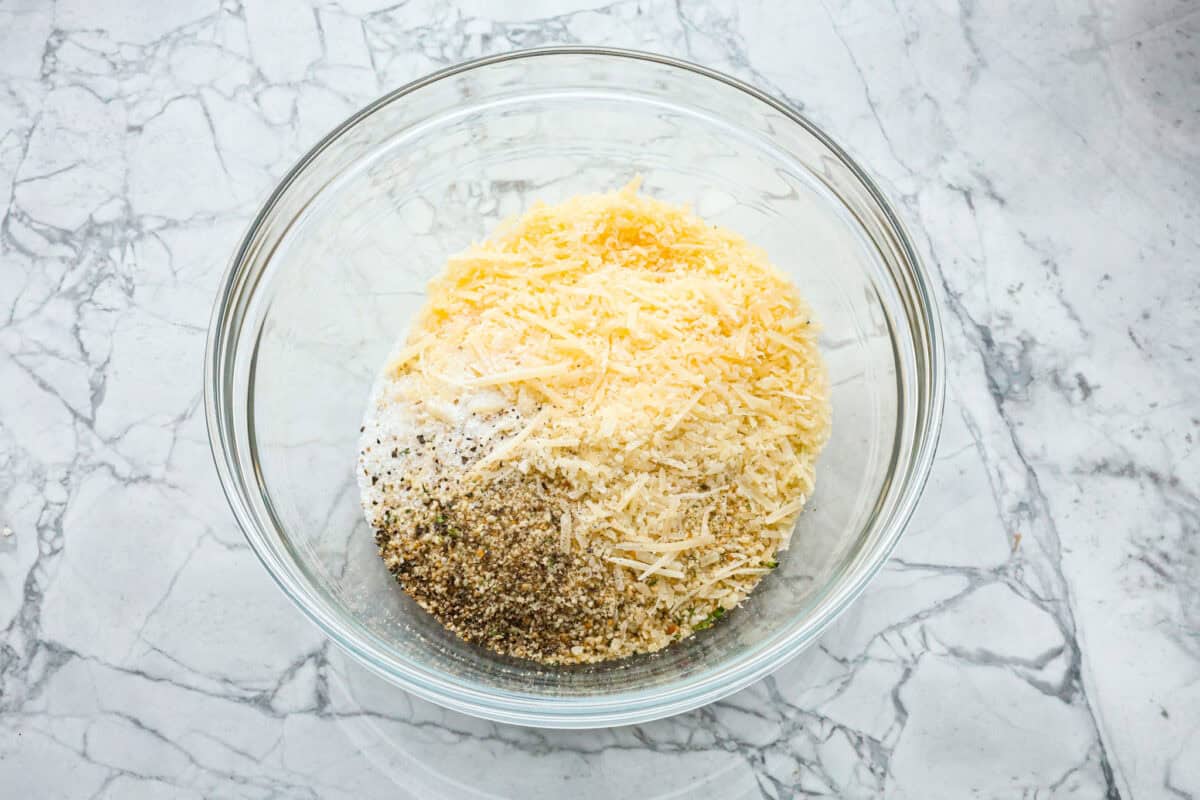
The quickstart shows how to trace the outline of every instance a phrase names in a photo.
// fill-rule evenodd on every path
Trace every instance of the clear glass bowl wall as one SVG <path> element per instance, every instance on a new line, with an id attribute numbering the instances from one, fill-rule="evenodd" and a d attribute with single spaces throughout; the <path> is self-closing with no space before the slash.
<path id="1" fill-rule="evenodd" d="M 377 673 L 434 702 L 497 720 L 562 727 L 581 727 L 640 721 L 701 705 L 748 684 L 803 648 L 858 593 L 895 544 L 927 473 L 940 416 L 941 378 L 936 319 L 918 263 L 896 219 L 866 177 L 816 129 L 750 88 L 696 67 L 655 57 L 612 51 L 558 49 L 517 54 L 458 67 L 387 96 L 344 124 L 302 161 L 267 202 L 236 256 L 214 314 L 207 364 L 209 426 L 222 483 L 250 543 L 288 595 L 335 640 Z M 823 346 L 833 384 L 834 433 L 819 463 L 818 486 L 778 567 L 746 603 L 717 626 L 658 654 L 589 667 L 549 668 L 499 657 L 456 639 L 406 597 L 383 567 L 360 509 L 355 481 L 356 439 L 371 383 L 389 351 L 423 303 L 426 284 L 447 258 L 538 199 L 548 202 L 621 186 L 637 174 L 647 194 L 690 205 L 712 223 L 730 227 L 764 248 L 811 302 L 824 329 Z"/>

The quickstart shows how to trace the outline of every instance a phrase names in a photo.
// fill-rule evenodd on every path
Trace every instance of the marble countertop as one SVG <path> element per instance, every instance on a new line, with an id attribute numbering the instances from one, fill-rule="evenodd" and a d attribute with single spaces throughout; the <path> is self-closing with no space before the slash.
<path id="1" fill-rule="evenodd" d="M 1194 356 L 1200 345 L 1200 6 L 1167 0 L 1036 3 L 1009 12 L 992 3 L 753 2 L 324 0 L 135 2 L 0 0 L 0 779 L 8 797 L 798 797 L 1200 797 L 1200 381 Z M 938 459 L 919 511 L 896 554 L 859 602 L 812 649 L 771 677 L 715 705 L 663 722 L 612 730 L 566 734 L 507 727 L 452 714 L 384 685 L 347 660 L 281 595 L 246 545 L 217 486 L 204 428 L 200 367 L 213 292 L 245 222 L 277 178 L 325 131 L 372 98 L 428 71 L 485 53 L 567 41 L 624 46 L 684 57 L 745 78 L 798 107 L 872 170 L 904 214 L 939 285 L 946 325 L 950 388 Z"/>

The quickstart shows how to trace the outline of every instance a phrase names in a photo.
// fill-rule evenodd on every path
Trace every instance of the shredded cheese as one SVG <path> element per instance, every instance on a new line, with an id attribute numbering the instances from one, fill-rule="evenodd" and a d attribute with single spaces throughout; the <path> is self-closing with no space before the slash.
<path id="1" fill-rule="evenodd" d="M 620 557 L 610 556 L 606 560 L 614 564 L 640 569 L 646 568 L 646 574 L 649 574 L 656 569 L 654 564 L 648 564 L 640 561 Z M 663 567 L 658 567 L 657 572 L 666 576 L 680 578 L 684 577 L 684 573 L 678 570 L 670 569 Z"/>
<path id="2" fill-rule="evenodd" d="M 560 518 L 561 546 L 588 549 L 636 582 L 658 577 L 678 584 L 671 605 L 737 580 L 735 601 L 750 590 L 778 549 L 785 547 L 796 517 L 814 488 L 814 462 L 829 432 L 828 384 L 811 312 L 794 287 L 758 249 L 730 231 L 706 223 L 687 210 L 641 195 L 637 181 L 614 193 L 577 197 L 555 206 L 539 205 L 450 261 L 444 274 L 430 284 L 428 304 L 390 369 L 393 375 L 417 378 L 430 398 L 450 398 L 485 388 L 504 397 L 525 427 L 499 439 L 474 470 L 499 469 L 512 464 L 562 486 L 578 505 Z M 652 563 L 622 556 L 618 552 L 647 554 Z"/>
<path id="3" fill-rule="evenodd" d="M 692 539 L 673 542 L 662 542 L 636 541 L 620 542 L 613 545 L 613 549 L 619 550 L 664 553 L 662 552 L 678 552 L 716 541 L 710 536 L 700 536 Z"/>

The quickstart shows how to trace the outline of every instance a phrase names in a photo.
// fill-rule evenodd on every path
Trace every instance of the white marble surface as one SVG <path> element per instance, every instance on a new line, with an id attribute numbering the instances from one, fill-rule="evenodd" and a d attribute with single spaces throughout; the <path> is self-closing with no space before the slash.
<path id="1" fill-rule="evenodd" d="M 1039 3 L 685 2 L 288 0 L 284 2 L 0 0 L 0 583 L 0 795 L 7 797 L 797 797 L 1200 797 L 1200 382 L 1194 354 L 1200 345 L 1200 4 L 1162 0 Z M 244 543 L 217 487 L 203 426 L 200 367 L 208 315 L 218 278 L 249 214 L 289 164 L 330 127 L 371 98 L 435 68 L 485 53 L 560 41 L 620 45 L 679 55 L 743 77 L 791 101 L 871 168 L 904 212 L 942 288 L 951 381 L 939 458 L 916 519 L 893 560 L 850 613 L 796 663 L 723 703 L 661 723 L 585 734 L 540 732 L 479 722 L 404 696 L 348 663 L 281 595 Z"/>

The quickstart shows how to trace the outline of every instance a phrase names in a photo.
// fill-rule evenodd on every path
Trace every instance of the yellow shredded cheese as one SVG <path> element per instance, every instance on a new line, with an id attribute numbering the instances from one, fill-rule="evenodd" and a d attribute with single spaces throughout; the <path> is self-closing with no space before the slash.
<path id="1" fill-rule="evenodd" d="M 777 548 L 785 546 L 796 516 L 814 489 L 814 462 L 829 433 L 828 385 L 811 312 L 794 287 L 759 250 L 734 233 L 706 223 L 687 210 L 639 194 L 637 181 L 614 193 L 577 197 L 555 206 L 539 205 L 449 262 L 446 272 L 430 284 L 429 299 L 391 373 L 421 377 L 430 396 L 447 396 L 483 387 L 501 394 L 528 424 L 478 463 L 476 469 L 496 469 L 512 463 L 563 484 L 579 506 L 561 519 L 563 546 L 595 547 L 608 563 L 630 570 L 629 580 L 687 581 L 687 596 L 695 596 L 724 581 L 758 577 Z M 737 501 L 747 510 L 737 530 L 715 531 L 713 508 Z M 643 562 L 616 552 L 650 553 L 655 560 Z"/>

